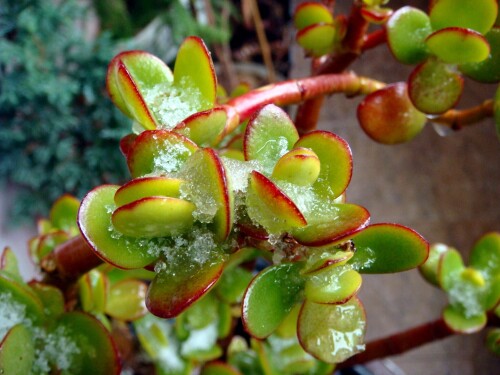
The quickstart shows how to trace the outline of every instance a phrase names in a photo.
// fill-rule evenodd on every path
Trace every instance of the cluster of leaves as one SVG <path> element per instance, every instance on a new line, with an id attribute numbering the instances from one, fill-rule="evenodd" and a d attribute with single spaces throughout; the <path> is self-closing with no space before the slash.
<path id="1" fill-rule="evenodd" d="M 325 363 L 339 363 L 363 349 L 365 322 L 364 310 L 356 294 L 361 284 L 360 272 L 371 273 L 397 272 L 415 267 L 426 259 L 428 250 L 426 241 L 412 230 L 395 224 L 369 225 L 369 213 L 365 208 L 345 202 L 344 192 L 351 180 L 352 158 L 347 142 L 332 133 L 317 130 L 300 138 L 294 125 L 284 111 L 273 105 L 263 106 L 240 130 L 230 105 L 216 105 L 216 80 L 210 56 L 203 42 L 195 37 L 188 37 L 180 47 L 173 72 L 162 61 L 147 53 L 134 51 L 118 54 L 108 68 L 107 86 L 114 103 L 133 120 L 136 133 L 126 136 L 120 145 L 133 179 L 123 186 L 106 185 L 95 188 L 83 199 L 78 217 L 79 226 L 86 241 L 105 262 L 124 269 L 154 268 L 156 274 L 148 289 L 146 304 L 150 312 L 165 319 L 179 316 L 203 296 L 202 301 L 210 301 L 206 295 L 216 283 L 215 292 L 226 285 L 219 279 L 229 278 L 234 269 L 227 266 L 255 248 L 271 253 L 272 263 L 250 281 L 251 275 L 241 276 L 241 317 L 246 331 L 259 340 L 270 337 L 266 344 L 254 344 L 253 351 L 275 352 L 289 339 L 302 358 L 307 352 Z M 305 373 L 317 365 L 313 358 L 306 356 Z M 277 329 L 288 319 L 287 327 L 278 334 Z M 195 70 L 189 63 L 193 58 L 198 62 Z M 283 371 L 284 364 L 274 363 L 278 367 L 275 371 Z M 298 372 L 292 365 L 288 371 Z"/>
<path id="2" fill-rule="evenodd" d="M 431 247 L 428 260 L 419 269 L 423 277 L 430 283 L 440 288 L 448 294 L 449 303 L 443 312 L 443 318 L 448 327 L 457 333 L 473 333 L 482 329 L 487 325 L 488 313 L 500 315 L 500 233 L 492 232 L 481 237 L 474 245 L 470 253 L 470 266 L 466 267 L 459 252 L 455 249 L 442 244 L 436 244 Z M 498 352 L 500 343 L 497 338 L 490 343 L 494 352 Z M 498 336 L 497 331 L 492 332 Z"/>
<path id="3" fill-rule="evenodd" d="M 22 188 L 13 206 L 13 219 L 26 219 L 38 214 L 46 215 L 52 202 L 65 192 L 81 196 L 92 187 L 104 181 L 113 182 L 123 181 L 126 175 L 126 167 L 120 157 L 113 152 L 124 133 L 122 114 L 114 108 L 104 93 L 105 67 L 115 52 L 112 41 L 106 33 L 93 42 L 86 40 L 81 30 L 75 27 L 75 20 L 83 18 L 85 10 L 73 0 L 57 4 L 51 1 L 33 0 L 15 1 L 2 1 L 0 8 L 0 128 L 0 179 L 14 183 Z"/>
<path id="4" fill-rule="evenodd" d="M 388 45 L 393 55 L 400 63 L 417 65 L 406 82 L 392 84 L 367 96 L 358 109 L 358 119 L 363 130 L 375 141 L 387 144 L 406 142 L 421 132 L 428 119 L 445 112 L 456 105 L 463 91 L 463 75 L 483 83 L 497 83 L 500 79 L 500 25 L 498 19 L 498 2 L 493 0 L 469 1 L 438 0 L 430 2 L 428 13 L 410 6 L 403 7 L 394 12 L 381 6 L 388 1 L 365 1 L 360 13 L 367 22 L 382 25 Z M 294 22 L 297 29 L 297 41 L 313 58 L 342 52 L 347 26 L 345 16 L 334 18 L 330 10 L 323 4 L 314 2 L 304 2 L 295 10 Z M 499 112 L 497 103 L 494 111 Z"/>

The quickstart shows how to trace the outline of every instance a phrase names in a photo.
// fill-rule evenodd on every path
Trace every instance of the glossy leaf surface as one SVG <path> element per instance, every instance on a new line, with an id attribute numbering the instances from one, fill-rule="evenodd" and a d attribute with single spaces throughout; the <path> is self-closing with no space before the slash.
<path id="1" fill-rule="evenodd" d="M 329 267 L 323 270 L 314 273 L 314 275 L 307 277 L 305 285 L 305 293 L 307 300 L 315 303 L 326 304 L 339 304 L 347 302 L 358 291 L 361 286 L 362 279 L 360 274 L 356 271 L 349 267 L 338 266 L 336 267 Z"/>
<path id="2" fill-rule="evenodd" d="M 320 57 L 332 51 L 336 33 L 336 27 L 332 24 L 313 24 L 298 31 L 296 38 L 298 44 L 308 53 L 315 57 Z"/>
<path id="3" fill-rule="evenodd" d="M 460 311 L 455 308 L 451 306 L 447 306 L 443 312 L 443 317 L 446 324 L 449 328 L 458 333 L 468 334 L 472 333 L 477 332 L 484 328 L 487 322 L 487 317 L 485 313 L 480 314 L 472 317 L 467 317 L 463 315 Z"/>
<path id="4" fill-rule="evenodd" d="M 52 206 L 49 215 L 50 220 L 53 226 L 60 229 L 67 231 L 73 230 L 76 226 L 77 213 L 80 205 L 80 201 L 73 196 L 69 195 L 64 195 L 56 200 Z"/>
<path id="5" fill-rule="evenodd" d="M 333 23 L 333 17 L 327 7 L 320 3 L 308 1 L 299 4 L 295 10 L 293 17 L 293 21 L 296 28 L 300 30 L 308 26 L 319 23 Z"/>
<path id="6" fill-rule="evenodd" d="M 120 320 L 129 321 L 137 319 L 145 315 L 147 311 L 145 304 L 145 300 L 147 289 L 147 284 L 138 280 L 131 279 L 127 280 L 124 280 L 111 286 L 105 307 L 105 312 L 112 317 Z"/>
<path id="7" fill-rule="evenodd" d="M 114 200 L 114 196 L 119 187 L 116 185 L 103 185 L 89 192 L 83 200 L 79 211 L 78 220 L 79 226 L 82 234 L 88 243 L 98 256 L 107 262 L 121 268 L 127 269 L 140 268 L 144 267 L 150 264 L 157 258 L 156 254 L 147 250 L 149 245 L 157 245 L 152 243 L 148 244 L 148 240 L 124 236 L 113 228 L 111 220 L 111 215 L 115 207 Z"/>
<path id="8" fill-rule="evenodd" d="M 196 113 L 187 118 L 181 123 L 174 128 L 174 131 L 187 137 L 197 144 L 199 146 L 211 146 L 215 144 L 220 140 L 224 130 L 228 116 L 224 108 L 222 106 Z"/>
<path id="9" fill-rule="evenodd" d="M 477 81 L 487 83 L 495 83 L 500 81 L 500 27 L 493 27 L 485 36 L 485 37 L 490 47 L 490 52 L 487 58 L 480 62 L 463 64 L 459 66 L 460 71 L 467 75 L 469 77 Z"/>
<path id="10" fill-rule="evenodd" d="M 422 264 L 428 258 L 429 247 L 428 243 L 417 233 L 409 228 L 395 224 L 375 224 L 368 227 L 352 236 L 356 250 L 353 257 L 349 263 L 353 265 L 355 269 L 362 273 L 388 273 L 405 271 L 416 267 Z"/>
<path id="11" fill-rule="evenodd" d="M 33 337 L 28 328 L 27 328 L 22 324 L 17 324 L 9 330 L 7 334 L 0 343 L 0 373 L 8 375 L 25 375 L 31 373 L 32 366 L 35 360 L 35 351 Z"/>
<path id="12" fill-rule="evenodd" d="M 399 9 L 392 15 L 387 23 L 387 36 L 388 44 L 393 54 L 398 61 L 407 64 L 415 64 L 420 62 L 427 57 L 428 53 L 427 47 L 425 43 L 425 39 L 432 31 L 430 20 L 426 13 L 414 7 L 406 6 Z"/>
<path id="13" fill-rule="evenodd" d="M 136 139 L 130 149 L 128 154 L 127 161 L 132 177 L 138 177 L 153 173 L 161 175 L 167 176 L 178 171 L 191 154 L 199 148 L 191 140 L 179 134 L 165 130 L 143 131 Z"/>
<path id="14" fill-rule="evenodd" d="M 439 287 L 439 281 L 438 276 L 440 259 L 442 254 L 450 250 L 456 250 L 446 245 L 438 243 L 431 246 L 429 252 L 429 256 L 425 263 L 419 266 L 419 270 L 422 276 L 430 283 L 434 285 Z"/>
<path id="15" fill-rule="evenodd" d="M 489 56 L 490 48 L 486 38 L 479 33 L 469 29 L 454 27 L 441 29 L 433 33 L 427 37 L 426 42 L 429 49 L 439 58 L 443 61 L 449 63 L 461 64 L 466 63 L 483 61 Z"/>
<path id="16" fill-rule="evenodd" d="M 304 279 L 298 274 L 303 263 L 287 263 L 269 267 L 257 275 L 250 284 L 245 294 L 242 306 L 242 319 L 246 330 L 253 336 L 257 338 L 265 338 L 275 331 L 290 312 L 294 306 L 302 300 L 302 293 L 304 286 Z"/>
<path id="17" fill-rule="evenodd" d="M 500 276 L 500 233 L 492 232 L 483 236 L 475 243 L 470 256 L 470 266 L 480 271 L 486 279 L 491 280 Z"/>
<path id="18" fill-rule="evenodd" d="M 119 207 L 147 197 L 158 196 L 179 198 L 180 194 L 180 187 L 182 180 L 176 178 L 162 177 L 145 177 L 134 179 L 123 185 L 118 189 L 114 197 L 114 201 L 117 207 Z"/>
<path id="19" fill-rule="evenodd" d="M 317 304 L 306 300 L 300 312 L 298 327 L 298 335 L 300 343 L 306 351 L 315 357 L 327 363 L 339 363 L 364 349 L 365 319 L 365 313 L 360 301 L 355 296 L 345 304 L 337 305 Z"/>

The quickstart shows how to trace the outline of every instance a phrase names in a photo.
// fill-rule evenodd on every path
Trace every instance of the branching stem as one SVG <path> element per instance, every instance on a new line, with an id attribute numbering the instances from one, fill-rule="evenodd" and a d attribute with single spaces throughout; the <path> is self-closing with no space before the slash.
<path id="1" fill-rule="evenodd" d="M 478 105 L 467 109 L 460 110 L 452 109 L 437 117 L 430 120 L 433 122 L 438 123 L 449 127 L 454 130 L 460 130 L 462 127 L 472 125 L 488 117 L 492 117 L 494 113 L 493 104 L 493 100 L 489 99 Z"/>

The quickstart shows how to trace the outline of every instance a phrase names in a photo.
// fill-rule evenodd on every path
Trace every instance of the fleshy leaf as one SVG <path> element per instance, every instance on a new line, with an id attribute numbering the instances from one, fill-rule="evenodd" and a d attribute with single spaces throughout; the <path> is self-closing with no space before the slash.
<path id="1" fill-rule="evenodd" d="M 199 148 L 191 140 L 179 134 L 165 130 L 143 131 L 136 139 L 130 149 L 128 154 L 127 161 L 132 177 L 138 177 L 153 173 L 167 176 L 178 171 L 191 154 Z"/>
<path id="2" fill-rule="evenodd" d="M 189 138 L 199 146 L 213 146 L 221 139 L 228 117 L 226 110 L 222 107 L 215 107 L 215 108 L 193 114 L 176 126 L 173 130 L 178 133 L 183 135 Z"/>
<path id="3" fill-rule="evenodd" d="M 241 373 L 233 367 L 228 364 L 222 362 L 214 361 L 216 362 L 211 362 L 206 364 L 202 369 L 200 375 L 241 375 Z"/>
<path id="4" fill-rule="evenodd" d="M 7 310 L 11 309 L 11 314 L 15 314 L 19 322 L 26 320 L 29 320 L 33 324 L 39 323 L 44 317 L 44 307 L 38 295 L 29 287 L 17 281 L 4 273 L 0 273 L 0 299 L 2 304 Z"/>
<path id="5" fill-rule="evenodd" d="M 142 178 L 137 178 L 130 181 L 118 189 L 114 197 L 114 201 L 117 207 L 119 207 L 140 199 L 153 196 L 169 197 L 180 198 L 180 187 L 182 180 L 176 178 L 164 177 L 144 177 Z"/>
<path id="6" fill-rule="evenodd" d="M 498 8 L 498 3 L 494 0 L 438 0 L 433 2 L 429 13 L 432 26 L 435 30 L 451 27 L 459 27 L 471 29 L 483 34 L 487 32 L 494 24 L 497 16 Z"/>
<path id="7" fill-rule="evenodd" d="M 429 245 L 426 240 L 417 233 L 411 229 L 397 224 L 375 224 L 367 227 L 363 230 L 356 233 L 352 238 L 356 250 L 353 257 L 349 263 L 361 273 L 389 273 L 405 271 L 416 267 L 420 265 L 427 259 L 429 250 Z"/>
<path id="8" fill-rule="evenodd" d="M 128 321 L 135 320 L 145 315 L 147 311 L 145 304 L 145 299 L 147 290 L 147 286 L 145 283 L 138 280 L 128 279 L 130 280 L 124 280 L 111 286 L 105 307 L 105 312 L 112 317 L 121 320 Z"/>
<path id="9" fill-rule="evenodd" d="M 290 198 L 270 180 L 262 174 L 256 171 L 252 171 L 250 175 L 250 179 L 246 202 L 248 213 L 251 219 L 264 227 L 270 233 L 281 233 L 299 227 L 304 227 L 307 222 L 300 210 Z"/>
<path id="10" fill-rule="evenodd" d="M 185 39 L 179 48 L 174 67 L 174 85 L 185 92 L 185 98 L 193 100 L 198 99 L 198 102 L 192 102 L 191 105 L 197 108 L 197 112 L 208 109 L 214 105 L 216 99 L 217 83 L 214 66 L 209 52 L 202 39 L 198 37 L 192 36 Z"/>
<path id="11" fill-rule="evenodd" d="M 35 360 L 35 351 L 33 337 L 29 330 L 22 324 L 17 324 L 9 330 L 7 334 L 0 343 L 0 373 L 8 375 L 23 375 L 30 374 Z"/>
<path id="12" fill-rule="evenodd" d="M 108 281 L 105 275 L 101 272 L 94 269 L 82 276 L 78 281 L 79 287 L 79 293 L 80 301 L 83 311 L 87 312 L 100 313 L 104 312 L 104 310 L 108 294 Z"/>
<path id="13" fill-rule="evenodd" d="M 333 17 L 331 13 L 326 6 L 320 3 L 314 2 L 305 2 L 298 5 L 295 10 L 293 17 L 294 26 L 299 30 L 314 24 L 321 23 L 333 23 Z"/>
<path id="14" fill-rule="evenodd" d="M 313 24 L 298 31 L 296 38 L 298 44 L 308 53 L 315 57 L 319 57 L 327 54 L 333 50 L 336 33 L 336 27 L 332 24 Z"/>
<path id="15" fill-rule="evenodd" d="M 205 148 L 199 150 L 188 160 L 181 173 L 181 176 L 186 179 L 186 183 L 181 187 L 182 192 L 195 204 L 196 208 L 193 214 L 194 218 L 202 222 L 213 223 L 215 233 L 218 241 L 222 241 L 227 238 L 231 230 L 234 219 L 234 196 L 229 184 L 226 170 L 217 153 L 212 148 Z"/>
<path id="16" fill-rule="evenodd" d="M 431 245 L 429 252 L 429 256 L 425 263 L 419 266 L 419 270 L 422 276 L 430 283 L 434 285 L 439 287 L 438 273 L 439 267 L 440 258 L 442 254 L 450 250 L 456 250 L 444 244 L 439 243 Z"/>
<path id="17" fill-rule="evenodd" d="M 388 44 L 391 51 L 397 60 L 405 64 L 415 64 L 420 62 L 427 57 L 428 53 L 427 47 L 425 43 L 425 39 L 432 31 L 429 18 L 426 13 L 416 8 L 410 6 L 406 6 L 399 9 L 392 15 L 387 23 L 387 34 Z"/>
<path id="18" fill-rule="evenodd" d="M 225 269 L 216 287 L 216 293 L 221 300 L 227 303 L 237 303 L 241 302 L 244 293 L 251 280 L 253 279 L 253 274 L 249 271 L 240 267 L 233 267 L 235 268 Z"/>
<path id="19" fill-rule="evenodd" d="M 308 353 L 321 360 L 328 363 L 338 363 L 342 362 L 353 355 L 364 350 L 365 320 L 365 312 L 363 306 L 357 297 L 353 297 L 347 303 L 339 305 L 317 304 L 306 300 L 300 312 L 298 326 L 298 334 L 299 340 L 302 346 Z"/>
<path id="20" fill-rule="evenodd" d="M 160 268 L 156 276 L 150 285 L 146 300 L 146 305 L 149 311 L 155 315 L 164 318 L 170 318 L 175 317 L 210 290 L 220 277 L 223 269 L 224 260 L 220 249 L 200 249 L 196 248 L 192 251 L 205 251 L 205 253 L 199 255 L 203 258 L 194 258 L 194 256 L 182 248 L 177 248 L 167 261 L 164 269 Z"/>
<path id="21" fill-rule="evenodd" d="M 438 268 L 438 278 L 439 284 L 444 291 L 449 291 L 454 285 L 457 279 L 461 273 L 464 269 L 464 264 L 461 256 L 459 252 L 451 248 L 450 250 L 442 254 L 440 257 Z"/>
<path id="22" fill-rule="evenodd" d="M 362 280 L 361 275 L 350 267 L 341 266 L 329 267 L 323 270 L 316 272 L 312 275 L 306 278 L 305 289 L 305 294 L 308 301 L 325 304 L 341 304 L 347 302 L 358 291 L 361 286 Z"/>
<path id="23" fill-rule="evenodd" d="M 340 249 L 336 246 L 330 248 L 310 248 L 310 252 L 307 256 L 306 262 L 301 272 L 306 275 L 311 274 L 329 267 L 335 267 L 340 266 L 344 264 L 351 259 L 354 253 L 351 251 Z"/>
<path id="24" fill-rule="evenodd" d="M 491 280 L 500 275 L 500 233 L 492 232 L 483 236 L 475 243 L 470 256 L 470 266 L 482 272 L 486 279 Z"/>
<path id="25" fill-rule="evenodd" d="M 18 281 L 22 282 L 22 278 L 19 270 L 19 266 L 17 258 L 15 254 L 10 247 L 5 247 L 3 251 L 0 256 L 0 270 L 7 272 L 14 278 Z"/>
<path id="26" fill-rule="evenodd" d="M 310 219 L 306 227 L 293 229 L 291 233 L 296 240 L 300 243 L 307 246 L 318 246 L 331 245 L 343 242 L 357 232 L 364 228 L 369 223 L 369 212 L 364 208 L 354 204 L 330 204 L 319 217 Z"/>
<path id="27" fill-rule="evenodd" d="M 332 133 L 324 131 L 314 131 L 305 135 L 298 140 L 293 148 L 302 147 L 311 149 L 318 157 L 320 161 L 320 172 L 318 178 L 313 186 L 314 191 L 323 197 L 327 197 L 331 199 L 336 198 L 344 192 L 350 182 L 352 174 L 352 156 L 350 148 L 346 141 Z"/>
<path id="28" fill-rule="evenodd" d="M 34 293 L 36 294 L 43 304 L 45 313 L 49 319 L 56 319 L 65 312 L 65 302 L 64 297 L 60 289 L 53 286 L 37 282 L 29 284 Z"/>
<path id="29" fill-rule="evenodd" d="M 312 150 L 298 146 L 281 157 L 276 164 L 273 170 L 271 177 L 278 180 L 283 180 L 299 186 L 310 186 L 316 181 L 320 173 L 320 161 L 317 155 Z"/>
<path id="30" fill-rule="evenodd" d="M 489 349 L 495 354 L 500 357 L 500 329 L 493 329 L 488 332 L 486 340 L 486 344 Z"/>
<path id="31" fill-rule="evenodd" d="M 303 264 L 301 263 L 285 263 L 283 264 L 269 267 L 257 275 L 249 285 L 245 294 L 242 306 L 242 319 L 246 330 L 253 336 L 257 338 L 265 338 L 275 331 L 290 312 L 294 306 L 302 300 L 304 284 L 304 279 L 298 274 Z"/>
<path id="32" fill-rule="evenodd" d="M 389 85 L 368 95 L 358 106 L 357 115 L 360 124 L 362 128 L 369 137 L 378 142 L 385 144 L 396 144 L 406 142 L 412 139 L 421 132 L 426 122 L 426 116 L 415 108 L 408 95 L 406 83 L 399 82 L 394 84 Z"/>
<path id="33" fill-rule="evenodd" d="M 55 201 L 51 208 L 49 215 L 52 225 L 56 228 L 71 232 L 72 234 L 76 226 L 76 222 L 78 210 L 80 205 L 80 201 L 76 197 L 66 194 L 61 197 Z"/>
<path id="34" fill-rule="evenodd" d="M 466 334 L 477 332 L 484 328 L 487 322 L 487 317 L 485 313 L 483 313 L 470 317 L 465 317 L 461 311 L 451 306 L 447 306 L 443 312 L 443 318 L 446 324 L 449 328 L 455 332 Z"/>
<path id="35" fill-rule="evenodd" d="M 109 333 L 103 325 L 91 316 L 80 312 L 70 312 L 62 315 L 58 322 L 57 327 L 65 332 L 69 340 L 74 342 L 78 351 L 66 360 L 71 363 L 68 369 L 69 373 L 79 375 L 93 374 L 98 375 L 100 374 L 105 375 L 119 374 L 121 369 L 119 357 L 117 350 Z"/>
<path id="36" fill-rule="evenodd" d="M 187 232 L 194 224 L 193 213 L 196 208 L 194 204 L 183 199 L 168 197 L 146 197 L 115 209 L 112 215 L 112 223 L 114 228 L 125 236 L 144 238 L 165 237 L 178 235 Z"/>
<path id="37" fill-rule="evenodd" d="M 79 212 L 78 221 L 81 232 L 85 239 L 98 256 L 107 262 L 120 268 L 127 269 L 142 268 L 152 263 L 157 257 L 157 253 L 148 251 L 148 246 L 156 247 L 157 245 L 154 240 L 139 239 L 125 236 L 114 229 L 111 220 L 111 215 L 115 208 L 114 196 L 119 187 L 116 185 L 103 185 L 89 192 L 83 200 Z"/>
<path id="38" fill-rule="evenodd" d="M 460 71 L 469 77 L 477 81 L 485 83 L 495 83 L 500 81 L 500 27 L 493 27 L 485 36 L 485 37 L 490 46 L 490 53 L 486 59 L 480 62 L 463 64 L 459 66 Z"/>
<path id="39" fill-rule="evenodd" d="M 265 106 L 257 112 L 254 115 L 249 121 L 244 135 L 243 148 L 246 160 L 256 160 L 262 163 L 265 172 L 270 174 L 279 158 L 289 151 L 299 138 L 299 136 L 294 124 L 286 113 L 280 108 L 271 104 Z"/>
<path id="40" fill-rule="evenodd" d="M 417 67 L 410 75 L 408 83 L 408 93 L 410 98 L 417 109 L 425 113 L 432 114 L 437 114 L 442 113 L 455 106 L 461 96 L 463 89 L 463 78 L 446 64 L 436 60 L 428 59 Z"/>
<path id="41" fill-rule="evenodd" d="M 426 43 L 429 49 L 439 58 L 443 61 L 449 63 L 462 64 L 472 62 L 479 62 L 484 60 L 490 55 L 490 47 L 485 37 L 479 33 L 470 29 L 454 27 L 441 29 L 433 33 L 426 38 Z"/>

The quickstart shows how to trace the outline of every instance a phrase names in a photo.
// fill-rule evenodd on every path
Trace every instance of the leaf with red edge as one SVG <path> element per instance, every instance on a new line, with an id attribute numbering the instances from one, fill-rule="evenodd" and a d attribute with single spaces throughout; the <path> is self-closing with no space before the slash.
<path id="1" fill-rule="evenodd" d="M 179 171 L 182 166 L 192 153 L 199 149 L 191 140 L 177 133 L 165 130 L 154 130 L 152 131 L 144 131 L 137 137 L 130 149 L 127 157 L 127 161 L 132 177 L 138 177 L 153 173 L 159 175 L 168 175 Z"/>
<path id="2" fill-rule="evenodd" d="M 107 375 L 120 374 L 121 368 L 119 354 L 110 333 L 106 329 L 98 320 L 91 316 L 84 313 L 75 311 L 63 314 L 58 321 L 55 332 L 63 332 L 66 339 L 74 343 L 78 351 L 73 353 L 69 358 L 64 359 L 65 364 L 69 363 L 67 370 L 70 374 L 81 375 L 91 374 L 100 375 Z M 64 339 L 59 335 L 58 339 Z"/>
<path id="3" fill-rule="evenodd" d="M 302 147 L 311 149 L 318 157 L 320 161 L 320 172 L 318 178 L 312 187 L 318 195 L 332 199 L 336 198 L 344 192 L 350 182 L 352 174 L 352 154 L 349 146 L 345 140 L 338 136 L 332 133 L 318 130 L 309 133 L 300 138 L 293 148 Z"/>
<path id="4" fill-rule="evenodd" d="M 23 375 L 30 374 L 35 360 L 35 350 L 33 336 L 28 328 L 21 324 L 17 324 L 8 331 L 6 335 L 0 342 L 0 373 L 8 375 Z"/>
<path id="5" fill-rule="evenodd" d="M 437 30 L 449 27 L 459 27 L 471 29 L 483 34 L 487 32 L 494 24 L 498 13 L 498 2 L 495 0 L 437 0 L 431 5 L 429 14 L 433 29 Z"/>
<path id="6" fill-rule="evenodd" d="M 9 247 L 5 247 L 0 256 L 0 270 L 7 272 L 14 278 L 19 281 L 23 281 L 19 270 L 19 266 L 17 258 L 14 251 Z"/>
<path id="7" fill-rule="evenodd" d="M 371 23 L 378 24 L 382 24 L 386 22 L 393 14 L 393 10 L 389 8 L 375 7 L 362 7 L 361 10 L 361 14 L 363 18 L 367 21 Z"/>
<path id="8" fill-rule="evenodd" d="M 211 109 L 195 113 L 184 120 L 172 130 L 187 137 L 197 144 L 199 146 L 212 146 L 221 140 L 228 119 L 228 115 L 224 107 L 216 107 Z"/>
<path id="9" fill-rule="evenodd" d="M 427 59 L 426 61 L 415 68 L 409 77 L 408 82 L 408 93 L 412 102 L 417 109 L 425 113 L 432 114 L 437 114 L 442 113 L 454 107 L 460 98 L 463 91 L 463 77 L 448 65 L 433 59 Z"/>
<path id="10" fill-rule="evenodd" d="M 200 375 L 241 375 L 240 371 L 228 364 L 223 362 L 215 361 L 213 362 L 207 363 L 202 369 Z"/>
<path id="11" fill-rule="evenodd" d="M 293 17 L 294 26 L 299 30 L 314 24 L 323 23 L 333 23 L 333 15 L 326 6 L 320 3 L 316 2 L 307 1 L 298 5 L 295 9 Z"/>
<path id="12" fill-rule="evenodd" d="M 469 77 L 477 81 L 485 83 L 496 83 L 500 81 L 500 27 L 494 27 L 484 36 L 490 46 L 490 53 L 486 59 L 480 62 L 462 64 L 458 67 L 460 71 Z"/>
<path id="13" fill-rule="evenodd" d="M 292 149 L 292 146 L 299 140 L 299 135 L 295 126 L 289 116 L 280 108 L 270 103 L 257 111 L 249 121 L 245 131 L 243 143 L 243 149 L 246 160 L 256 160 L 262 163 L 266 173 L 271 174 L 272 170 L 279 158 Z"/>
<path id="14" fill-rule="evenodd" d="M 369 226 L 353 235 L 352 238 L 356 250 L 353 257 L 349 262 L 361 273 L 389 273 L 405 271 L 416 267 L 422 264 L 427 259 L 429 251 L 429 244 L 422 236 L 410 228 L 396 224 L 375 224 Z"/>
<path id="15" fill-rule="evenodd" d="M 190 36 L 185 39 L 179 48 L 176 59 L 174 69 L 174 85 L 185 92 L 185 99 L 190 100 L 192 106 L 197 108 L 197 112 L 209 109 L 214 105 L 216 99 L 217 85 L 217 80 L 213 64 L 210 53 L 202 39 L 194 36 Z"/>
<path id="16" fill-rule="evenodd" d="M 297 43 L 309 54 L 315 57 L 319 57 L 332 52 L 336 38 L 336 27 L 332 24 L 313 24 L 298 31 L 296 38 Z"/>
<path id="17" fill-rule="evenodd" d="M 117 207 L 119 207 L 147 197 L 167 197 L 180 198 L 180 188 L 182 181 L 181 179 L 168 177 L 144 177 L 134 179 L 123 185 L 118 189 L 114 197 L 114 201 Z"/>
<path id="18" fill-rule="evenodd" d="M 433 33 L 426 38 L 426 43 L 431 52 L 443 61 L 449 63 L 460 64 L 474 62 L 480 62 L 486 59 L 490 53 L 490 47 L 485 37 L 476 31 L 469 29 L 454 27 L 441 29 Z"/>
<path id="19" fill-rule="evenodd" d="M 186 180 L 181 189 L 188 199 L 195 204 L 196 209 L 193 213 L 194 218 L 199 221 L 212 223 L 215 234 L 218 241 L 223 241 L 228 237 L 232 227 L 234 219 L 234 195 L 230 186 L 225 167 L 216 152 L 210 148 L 200 149 L 189 158 L 181 172 L 181 177 Z"/>
<path id="20" fill-rule="evenodd" d="M 330 204 L 323 207 L 324 212 L 320 212 L 315 219 L 310 219 L 306 227 L 293 229 L 291 233 L 295 240 L 301 244 L 308 246 L 320 246 L 338 244 L 352 237 L 357 232 L 361 230 L 368 224 L 370 216 L 368 211 L 363 207 L 353 204 Z"/>
<path id="21" fill-rule="evenodd" d="M 146 117 L 146 127 L 155 128 L 155 122 L 154 118 L 146 107 L 143 98 L 144 90 L 150 90 L 155 86 L 162 83 L 168 83 L 173 81 L 173 75 L 171 71 L 165 63 L 155 56 L 145 51 L 127 51 L 119 54 L 113 58 L 108 67 L 106 82 L 108 92 L 112 100 L 119 109 L 129 117 L 138 119 L 133 115 L 139 113 Z M 121 68 L 123 73 L 118 73 Z"/>
<path id="22" fill-rule="evenodd" d="M 242 305 L 242 320 L 246 331 L 256 338 L 265 338 L 275 331 L 289 314 L 293 307 L 303 299 L 304 278 L 300 274 L 303 263 L 285 263 L 280 265 L 272 266 L 267 268 L 256 276 L 249 285 L 245 293 Z"/>
<path id="23" fill-rule="evenodd" d="M 482 330 L 486 325 L 487 321 L 487 317 L 486 313 L 481 313 L 477 315 L 468 317 L 463 314 L 460 310 L 453 307 L 449 305 L 444 309 L 443 314 L 443 318 L 447 326 L 453 331 L 457 333 L 466 334 L 470 334 Z"/>
<path id="24" fill-rule="evenodd" d="M 224 258 L 221 250 L 217 248 L 204 250 L 203 258 L 201 260 L 196 258 L 183 248 L 177 248 L 165 262 L 165 267 L 158 272 L 149 287 L 146 299 L 146 305 L 149 311 L 155 315 L 164 318 L 172 318 L 177 316 L 197 300 L 207 293 L 220 277 L 223 269 L 224 262 Z M 193 251 L 203 251 L 200 249 L 193 249 Z"/>
<path id="25" fill-rule="evenodd" d="M 415 108 L 408 96 L 406 83 L 401 82 L 389 85 L 366 96 L 358 107 L 357 114 L 358 120 L 362 128 L 369 137 L 378 142 L 385 144 L 396 144 L 406 142 L 412 139 L 421 132 L 426 122 L 426 116 Z"/>
<path id="26" fill-rule="evenodd" d="M 114 201 L 114 196 L 119 187 L 116 185 L 104 185 L 94 189 L 86 195 L 81 204 L 78 216 L 78 223 L 82 234 L 86 241 L 99 257 L 108 263 L 120 268 L 127 269 L 141 268 L 150 264 L 156 259 L 158 255 L 156 251 L 148 251 L 148 246 L 155 250 L 158 246 L 154 239 L 150 240 L 136 238 L 124 236 L 113 228 L 111 220 L 112 213 L 116 207 Z"/>
<path id="27" fill-rule="evenodd" d="M 270 180 L 258 171 L 252 171 L 250 175 L 250 180 L 246 200 L 247 209 L 249 217 L 255 222 L 261 225 L 270 233 L 281 233 L 299 227 L 303 227 L 307 225 L 307 221 L 299 209 L 289 197 Z"/>
<path id="28" fill-rule="evenodd" d="M 364 338 L 366 326 L 366 318 L 363 306 L 357 297 L 353 297 L 347 303 L 339 305 L 317 304 L 306 300 L 303 305 L 299 315 L 298 326 L 298 335 L 299 341 L 303 348 L 310 354 L 316 358 L 328 363 L 339 363 L 344 361 L 351 356 L 364 350 Z"/>
<path id="29" fill-rule="evenodd" d="M 40 260 L 55 249 L 57 245 L 59 245 L 69 240 L 71 236 L 68 232 L 60 230 L 51 232 L 39 237 L 39 239 L 35 253 L 31 255 L 33 259 L 39 262 Z M 76 225 L 76 219 L 75 222 Z"/>
<path id="30" fill-rule="evenodd" d="M 137 134 L 132 134 L 132 133 L 123 137 L 120 141 L 119 145 L 121 153 L 127 158 L 132 145 L 137 137 Z"/>

